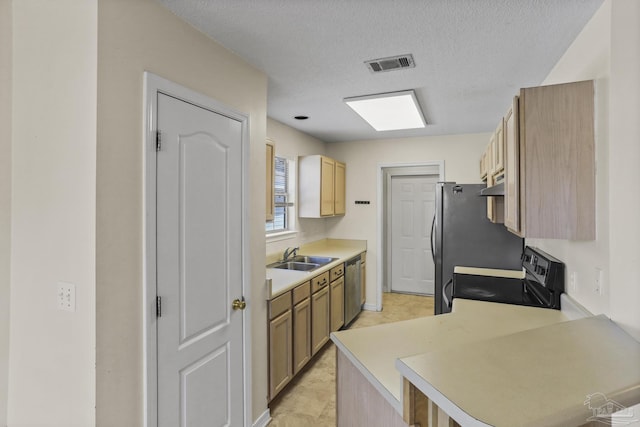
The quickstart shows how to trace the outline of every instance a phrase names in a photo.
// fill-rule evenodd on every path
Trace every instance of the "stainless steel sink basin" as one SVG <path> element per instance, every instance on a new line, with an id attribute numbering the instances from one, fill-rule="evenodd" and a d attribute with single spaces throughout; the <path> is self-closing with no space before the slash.
<path id="1" fill-rule="evenodd" d="M 319 256 L 309 256 L 299 255 L 290 259 L 290 261 L 306 263 L 312 263 L 321 265 L 325 265 L 338 259 L 338 258 L 325 257 Z"/>
<path id="2" fill-rule="evenodd" d="M 292 270 L 301 271 L 311 271 L 315 269 L 320 267 L 320 264 L 314 263 L 304 262 L 290 261 L 282 262 L 270 265 L 269 267 L 272 268 Z"/>

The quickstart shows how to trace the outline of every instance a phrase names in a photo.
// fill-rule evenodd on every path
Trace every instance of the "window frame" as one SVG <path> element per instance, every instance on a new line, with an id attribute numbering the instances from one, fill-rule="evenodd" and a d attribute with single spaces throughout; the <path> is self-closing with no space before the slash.
<path id="1" fill-rule="evenodd" d="M 274 202 L 274 220 L 265 222 L 265 234 L 268 242 L 282 240 L 295 237 L 297 235 L 296 224 L 296 208 L 295 197 L 296 191 L 295 175 L 296 165 L 295 161 L 286 157 L 276 153 L 274 157 L 276 164 L 274 168 L 274 190 L 273 188 L 274 199 L 279 196 L 284 196 L 284 202 Z M 286 181 L 284 191 L 278 187 L 277 177 L 279 175 L 277 162 L 286 161 L 286 172 L 285 170 Z M 278 208 L 284 208 L 284 228 L 280 228 L 272 230 L 267 229 L 268 224 L 274 224 L 277 220 L 277 212 Z"/>

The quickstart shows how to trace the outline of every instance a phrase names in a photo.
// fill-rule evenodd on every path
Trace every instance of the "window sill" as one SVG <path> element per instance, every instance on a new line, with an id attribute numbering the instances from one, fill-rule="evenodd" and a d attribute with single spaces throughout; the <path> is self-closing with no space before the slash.
<path id="1" fill-rule="evenodd" d="M 292 239 L 296 237 L 297 237 L 298 232 L 294 230 L 287 230 L 289 231 L 285 231 L 279 232 L 266 234 L 266 243 L 270 243 L 285 240 Z"/>

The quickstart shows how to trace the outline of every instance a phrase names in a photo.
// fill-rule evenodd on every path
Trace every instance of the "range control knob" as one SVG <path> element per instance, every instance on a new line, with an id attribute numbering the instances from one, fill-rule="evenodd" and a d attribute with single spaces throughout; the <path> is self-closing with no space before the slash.
<path id="1" fill-rule="evenodd" d="M 545 267 L 541 266 L 542 265 L 537 265 L 535 268 L 535 272 L 540 275 L 542 275 L 546 274 L 546 270 Z"/>

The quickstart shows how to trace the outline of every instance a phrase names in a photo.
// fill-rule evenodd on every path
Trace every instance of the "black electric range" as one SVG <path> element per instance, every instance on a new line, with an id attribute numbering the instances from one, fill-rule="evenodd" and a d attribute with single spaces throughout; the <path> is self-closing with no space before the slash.
<path id="1" fill-rule="evenodd" d="M 525 275 L 523 279 L 510 278 L 481 275 L 454 273 L 452 292 L 452 299 L 459 298 L 495 302 L 556 309 L 560 309 L 560 296 L 564 291 L 564 263 L 537 248 L 526 246 L 522 256 L 522 265 Z"/>

